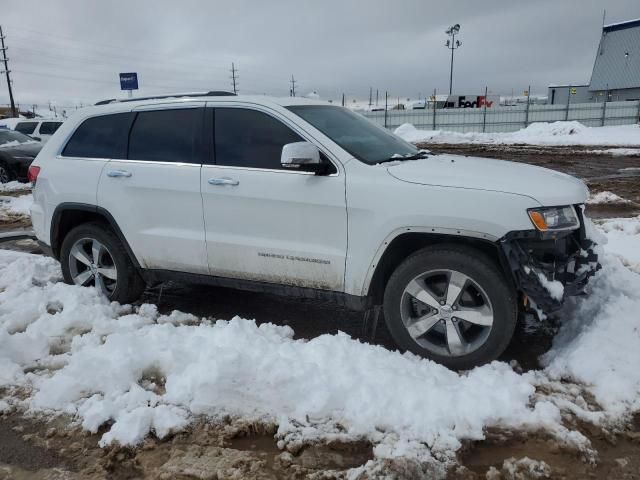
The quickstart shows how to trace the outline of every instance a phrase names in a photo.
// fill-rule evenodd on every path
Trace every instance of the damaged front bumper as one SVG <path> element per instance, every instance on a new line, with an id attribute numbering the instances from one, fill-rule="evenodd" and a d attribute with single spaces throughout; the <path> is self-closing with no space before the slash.
<path id="1" fill-rule="evenodd" d="M 566 297 L 582 294 L 589 280 L 601 267 L 598 261 L 598 257 L 594 250 L 596 245 L 585 236 L 584 220 L 580 214 L 580 228 L 571 231 L 557 232 L 540 232 L 536 230 L 511 232 L 500 240 L 501 249 L 516 286 L 526 297 L 527 305 L 537 312 L 552 313 L 562 306 Z"/>

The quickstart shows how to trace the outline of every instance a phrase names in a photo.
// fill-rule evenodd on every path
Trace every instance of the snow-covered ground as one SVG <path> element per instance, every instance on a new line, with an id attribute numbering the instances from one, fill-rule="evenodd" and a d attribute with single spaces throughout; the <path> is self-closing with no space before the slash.
<path id="1" fill-rule="evenodd" d="M 30 208 L 33 202 L 32 194 L 28 194 L 17 196 L 4 196 L 0 195 L 0 219 L 5 219 L 12 216 L 26 216 L 30 215 Z"/>
<path id="2" fill-rule="evenodd" d="M 635 272 L 640 274 L 640 244 L 637 242 L 640 237 L 640 217 L 634 218 L 626 218 L 612 219 L 599 221 L 601 229 L 605 232 L 608 239 L 608 247 L 614 254 L 618 256 L 622 263 Z"/>
<path id="3" fill-rule="evenodd" d="M 108 302 L 93 289 L 62 284 L 58 263 L 43 256 L 0 250 L 0 387 L 5 387 L 0 409 L 23 408 L 38 414 L 66 413 L 76 418 L 84 428 L 92 432 L 110 424 L 100 443 L 138 444 L 150 432 L 159 437 L 183 428 L 198 414 L 218 419 L 224 414 L 277 423 L 280 447 L 313 440 L 366 438 L 374 443 L 375 462 L 390 457 L 407 456 L 446 465 L 465 439 L 482 439 L 487 428 L 544 430 L 572 447 L 589 452 L 589 440 L 564 425 L 561 416 L 567 412 L 600 426 L 624 421 L 631 412 L 640 410 L 640 275 L 623 266 L 636 261 L 640 246 L 640 218 L 602 221 L 598 228 L 610 240 L 602 259 L 603 268 L 592 282 L 590 297 L 571 300 L 566 309 L 566 321 L 544 360 L 545 369 L 522 374 L 502 361 L 457 374 L 431 361 L 365 344 L 342 334 L 321 336 L 310 340 L 294 340 L 292 328 L 238 318 L 228 321 L 198 318 L 186 313 L 159 314 L 156 307 L 148 304 L 135 308 Z M 584 391 L 592 393 L 598 405 L 585 402 Z"/>
<path id="4" fill-rule="evenodd" d="M 587 204 L 594 205 L 619 205 L 632 203 L 629 200 L 625 199 L 614 193 L 609 191 L 602 191 L 590 195 L 586 202 Z"/>
<path id="5" fill-rule="evenodd" d="M 419 130 L 410 124 L 403 124 L 395 130 L 396 134 L 408 141 L 415 143 L 425 142 L 438 143 L 512 144 L 571 146 L 640 146 L 640 125 L 629 125 L 598 127 L 587 127 L 576 121 L 567 122 L 541 123 L 534 123 L 525 128 L 515 132 L 507 133 L 461 133 L 438 130 Z M 631 155 L 640 153 L 639 149 L 626 149 L 626 152 L 615 152 L 615 154 Z"/>
<path id="6" fill-rule="evenodd" d="M 0 184 L 0 194 L 3 192 L 10 192 L 26 190 L 31 190 L 31 183 L 23 183 L 14 180 L 4 184 Z"/>

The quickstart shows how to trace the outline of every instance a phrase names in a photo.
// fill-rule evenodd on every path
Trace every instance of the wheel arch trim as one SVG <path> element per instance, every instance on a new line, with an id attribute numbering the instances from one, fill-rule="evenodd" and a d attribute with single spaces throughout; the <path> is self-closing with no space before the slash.
<path id="1" fill-rule="evenodd" d="M 99 206 L 89 204 L 70 202 L 66 202 L 58 205 L 53 212 L 50 229 L 50 235 L 51 247 L 54 258 L 59 260 L 62 241 L 59 237 L 60 223 L 63 213 L 72 211 L 93 213 L 103 218 L 113 230 L 125 249 L 136 269 L 142 268 L 138 260 L 116 221 L 109 211 Z"/>
<path id="2" fill-rule="evenodd" d="M 365 278 L 362 286 L 361 295 L 368 296 L 372 294 L 373 281 L 382 260 L 394 241 L 407 234 L 420 234 L 426 237 L 431 236 L 435 238 L 445 238 L 450 239 L 453 243 L 465 240 L 479 241 L 487 245 L 491 245 L 497 248 L 497 242 L 499 238 L 490 234 L 470 230 L 450 228 L 430 227 L 409 227 L 398 228 L 389 233 L 379 246 L 367 270 Z"/>

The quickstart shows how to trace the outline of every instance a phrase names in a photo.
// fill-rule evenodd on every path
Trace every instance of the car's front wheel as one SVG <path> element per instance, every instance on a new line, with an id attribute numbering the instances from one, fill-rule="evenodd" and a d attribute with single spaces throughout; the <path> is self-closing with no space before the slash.
<path id="1" fill-rule="evenodd" d="M 395 271 L 390 278 L 385 289 L 384 306 L 385 320 L 394 339 L 401 348 L 431 359 L 453 369 L 468 369 L 494 360 L 506 349 L 513 335 L 517 319 L 517 307 L 516 294 L 494 262 L 481 252 L 469 248 L 454 246 L 436 246 L 423 249 L 408 257 Z"/>
<path id="2" fill-rule="evenodd" d="M 61 247 L 60 258 L 64 280 L 68 283 L 83 286 L 94 286 L 110 299 L 122 303 L 129 303 L 136 300 L 143 293 L 145 286 L 144 282 L 136 270 L 123 245 L 113 231 L 105 223 L 93 222 L 77 226 L 69 232 L 64 239 Z"/>

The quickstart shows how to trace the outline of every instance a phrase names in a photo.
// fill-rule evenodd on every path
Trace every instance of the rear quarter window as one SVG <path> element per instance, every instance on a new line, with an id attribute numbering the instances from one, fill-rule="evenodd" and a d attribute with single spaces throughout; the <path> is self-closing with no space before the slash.
<path id="1" fill-rule="evenodd" d="M 42 122 L 41 126 L 40 127 L 39 133 L 43 135 L 53 135 L 62 124 L 62 122 Z"/>
<path id="2" fill-rule="evenodd" d="M 14 130 L 24 134 L 29 135 L 33 134 L 36 128 L 38 123 L 36 122 L 19 122 L 21 123 L 17 123 Z"/>
<path id="3" fill-rule="evenodd" d="M 127 140 L 130 127 L 135 114 L 130 112 L 98 116 L 87 119 L 77 128 L 63 150 L 62 155 L 69 157 L 100 158 L 126 159 L 127 149 Z"/>

